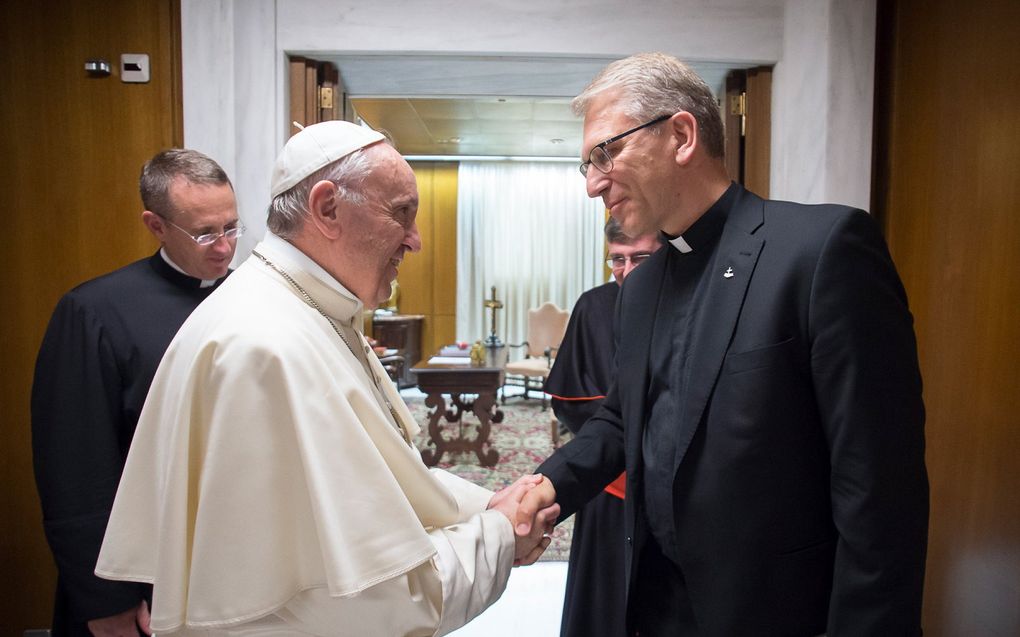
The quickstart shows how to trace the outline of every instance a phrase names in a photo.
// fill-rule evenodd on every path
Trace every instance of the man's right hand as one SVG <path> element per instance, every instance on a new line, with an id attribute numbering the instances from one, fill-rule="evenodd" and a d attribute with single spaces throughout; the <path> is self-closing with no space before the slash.
<path id="1" fill-rule="evenodd" d="M 90 631 L 95 637 L 137 637 L 139 629 L 147 635 L 151 635 L 150 620 L 150 615 L 147 603 L 143 599 L 138 606 L 113 616 L 90 620 L 86 623 Z"/>
<path id="2" fill-rule="evenodd" d="M 529 531 L 523 534 L 516 532 L 515 565 L 529 565 L 536 562 L 551 542 L 549 535 L 552 531 L 560 511 L 559 505 L 554 502 L 530 515 L 533 525 L 529 525 Z M 488 508 L 500 510 L 508 519 L 512 525 L 516 525 L 519 517 L 518 510 L 520 503 L 529 491 L 548 481 L 542 475 L 524 475 L 513 484 L 496 493 L 490 501 Z"/>
<path id="3" fill-rule="evenodd" d="M 549 535 L 552 531 L 560 514 L 560 507 L 556 502 L 556 489 L 546 476 L 542 476 L 542 482 L 530 485 L 518 504 L 516 514 L 511 521 L 514 526 L 514 533 L 517 537 L 518 555 L 514 566 L 525 566 L 538 562 L 539 558 L 549 545 L 550 541 Z M 528 542 L 532 542 L 531 547 L 521 554 L 520 547 L 522 543 L 526 546 Z M 538 544 L 532 543 L 538 540 Z"/>
<path id="4" fill-rule="evenodd" d="M 541 482 L 530 487 L 525 494 L 517 508 L 514 524 L 516 537 L 524 538 L 533 536 L 540 528 L 548 525 L 550 529 L 559 513 L 559 506 L 555 504 L 556 494 L 555 489 L 550 480 L 543 476 Z M 519 560 L 519 564 L 530 564 L 537 560 L 542 550 L 527 559 Z M 551 511 L 556 511 L 551 520 L 548 517 Z"/>

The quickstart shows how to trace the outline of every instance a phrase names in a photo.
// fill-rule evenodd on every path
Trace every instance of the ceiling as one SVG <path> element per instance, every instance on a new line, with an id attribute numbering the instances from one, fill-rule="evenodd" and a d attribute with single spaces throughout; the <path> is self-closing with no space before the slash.
<path id="1" fill-rule="evenodd" d="M 581 120 L 571 113 L 569 103 L 612 58 L 574 58 L 487 56 L 401 55 L 323 56 L 320 51 L 314 58 L 335 63 L 357 115 L 374 128 L 386 131 L 404 156 L 468 156 L 578 158 L 581 142 Z M 729 69 L 751 67 L 755 64 L 695 62 L 690 64 L 719 95 Z"/>
<path id="2" fill-rule="evenodd" d="M 435 98 L 352 98 L 356 113 L 373 128 L 386 131 L 403 155 L 439 155 L 559 157 L 576 157 L 581 145 L 581 122 L 571 112 L 568 100 L 563 98 L 485 97 Z"/>

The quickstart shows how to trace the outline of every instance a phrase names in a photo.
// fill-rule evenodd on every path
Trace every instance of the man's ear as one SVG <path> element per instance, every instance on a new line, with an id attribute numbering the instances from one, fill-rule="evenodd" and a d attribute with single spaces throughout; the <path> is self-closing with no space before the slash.
<path id="1" fill-rule="evenodd" d="M 319 232 L 328 238 L 335 239 L 339 236 L 341 223 L 341 208 L 343 203 L 337 193 L 337 188 L 331 181 L 323 180 L 316 183 L 310 190 L 308 204 L 310 218 Z"/>
<path id="2" fill-rule="evenodd" d="M 161 244 L 164 242 L 164 235 L 169 230 L 162 217 L 151 211 L 145 210 L 141 215 L 143 223 L 146 227 Z"/>
<path id="3" fill-rule="evenodd" d="M 686 111 L 679 111 L 672 116 L 669 121 L 670 132 L 675 141 L 675 160 L 677 164 L 683 166 L 690 162 L 698 145 L 698 133 L 697 122 L 694 116 Z"/>

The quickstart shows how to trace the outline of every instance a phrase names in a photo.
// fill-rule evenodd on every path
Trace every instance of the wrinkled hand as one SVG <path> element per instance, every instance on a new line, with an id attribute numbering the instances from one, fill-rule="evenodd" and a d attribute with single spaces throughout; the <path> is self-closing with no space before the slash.
<path id="1" fill-rule="evenodd" d="M 143 599 L 138 606 L 113 616 L 91 620 L 87 622 L 88 629 L 96 637 L 137 637 L 139 628 L 147 635 L 151 635 L 150 620 L 150 615 L 147 603 Z"/>
<path id="2" fill-rule="evenodd" d="M 551 539 L 548 535 L 552 530 L 560 510 L 559 506 L 552 502 L 534 513 L 528 518 L 532 523 L 526 533 L 516 532 L 515 565 L 528 565 L 534 563 L 550 544 Z M 511 485 L 497 492 L 490 501 L 488 508 L 498 510 L 506 515 L 511 524 L 516 525 L 520 515 L 518 511 L 521 502 L 529 492 L 548 480 L 539 474 L 524 476 Z"/>

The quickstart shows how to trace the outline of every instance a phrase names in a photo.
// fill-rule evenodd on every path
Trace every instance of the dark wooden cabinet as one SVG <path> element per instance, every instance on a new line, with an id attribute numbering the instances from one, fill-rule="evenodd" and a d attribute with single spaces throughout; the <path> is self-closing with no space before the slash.
<path id="1" fill-rule="evenodd" d="M 425 317 L 421 315 L 395 315 L 377 315 L 372 317 L 372 337 L 385 347 L 397 349 L 399 354 L 404 357 L 404 365 L 397 378 L 398 387 L 403 388 L 416 385 L 416 376 L 410 372 L 411 368 L 422 359 L 422 324 Z"/>

